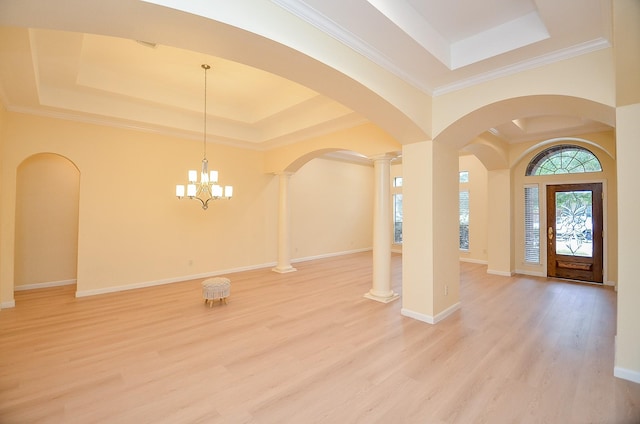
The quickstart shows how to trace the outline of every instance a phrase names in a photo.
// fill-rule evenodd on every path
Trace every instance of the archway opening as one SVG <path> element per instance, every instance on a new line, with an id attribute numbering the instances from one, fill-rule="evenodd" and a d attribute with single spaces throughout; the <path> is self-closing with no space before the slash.
<path id="1" fill-rule="evenodd" d="M 31 156 L 21 163 L 17 170 L 14 275 L 14 290 L 25 290 L 75 284 L 77 276 L 79 199 L 79 185 L 80 173 L 76 166 L 65 157 L 50 153 L 42 153 Z"/>

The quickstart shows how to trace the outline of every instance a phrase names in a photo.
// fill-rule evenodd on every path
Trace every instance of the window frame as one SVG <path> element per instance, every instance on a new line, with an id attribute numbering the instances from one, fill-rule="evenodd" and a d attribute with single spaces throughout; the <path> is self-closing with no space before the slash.
<path id="1" fill-rule="evenodd" d="M 545 149 L 534 156 L 529 163 L 525 171 L 525 176 L 543 176 L 565 174 L 575 174 L 603 172 L 602 164 L 596 155 L 588 149 L 577 145 L 569 144 L 559 144 Z M 592 169 L 586 169 L 592 166 L 585 166 L 585 165 L 595 163 L 598 165 Z M 545 169 L 554 170 L 553 172 L 549 172 L 541 173 L 540 171 Z M 584 158 L 577 159 L 578 154 Z"/>

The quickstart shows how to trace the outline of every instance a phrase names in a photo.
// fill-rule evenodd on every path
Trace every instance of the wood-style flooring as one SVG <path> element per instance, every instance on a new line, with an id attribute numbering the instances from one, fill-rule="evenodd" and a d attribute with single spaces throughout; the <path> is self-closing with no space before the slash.
<path id="1" fill-rule="evenodd" d="M 610 288 L 535 277 L 500 277 L 486 274 L 486 266 L 461 263 L 461 309 L 439 324 L 431 325 L 401 316 L 401 300 L 385 305 L 362 297 L 371 288 L 372 256 L 369 252 L 295 264 L 298 272 L 280 275 L 267 269 L 230 274 L 232 290 L 227 305 L 204 306 L 199 280 L 85 298 L 74 298 L 75 286 L 16 292 L 16 308 L 0 311 L 0 423 L 174 423 L 562 423 L 640 424 L 640 385 L 613 378 L 616 293 Z M 393 255 L 393 288 L 401 293 L 401 256 Z"/>

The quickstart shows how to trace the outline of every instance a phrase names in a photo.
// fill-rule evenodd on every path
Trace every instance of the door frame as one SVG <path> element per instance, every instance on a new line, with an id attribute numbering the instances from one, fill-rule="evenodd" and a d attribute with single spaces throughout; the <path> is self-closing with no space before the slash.
<path id="1" fill-rule="evenodd" d="M 559 278 L 571 279 L 602 284 L 604 280 L 603 265 L 604 243 L 604 231 L 603 227 L 604 219 L 603 213 L 604 205 L 604 200 L 601 183 L 581 183 L 579 184 L 564 184 L 550 185 L 546 186 L 547 210 L 547 221 L 545 226 L 548 230 L 547 245 L 547 276 Z M 592 255 L 587 257 L 561 254 L 556 253 L 552 257 L 550 253 L 556 251 L 552 248 L 557 246 L 557 210 L 556 199 L 557 193 L 578 191 L 593 193 L 591 206 L 592 214 Z M 560 263 L 567 261 L 567 267 L 556 266 L 556 262 Z M 591 265 L 588 269 L 584 267 L 587 263 Z M 551 217 L 556 218 L 551 221 Z"/>
<path id="2" fill-rule="evenodd" d="M 548 254 L 548 247 L 546 230 L 547 214 L 547 200 L 546 198 L 547 186 L 553 185 L 574 184 L 585 184 L 598 183 L 602 184 L 603 208 L 602 212 L 603 218 L 603 252 L 602 265 L 603 283 L 592 283 L 585 281 L 584 284 L 593 284 L 615 286 L 608 278 L 608 269 L 609 259 L 608 254 L 609 238 L 608 217 L 609 213 L 608 206 L 608 187 L 606 179 L 575 179 L 579 174 L 570 174 L 574 178 L 564 179 L 565 178 L 550 179 L 538 182 L 539 186 L 539 190 L 540 224 L 545 223 L 545 225 L 540 225 L 540 262 L 542 266 L 543 276 L 548 276 L 548 266 L 547 262 Z"/>

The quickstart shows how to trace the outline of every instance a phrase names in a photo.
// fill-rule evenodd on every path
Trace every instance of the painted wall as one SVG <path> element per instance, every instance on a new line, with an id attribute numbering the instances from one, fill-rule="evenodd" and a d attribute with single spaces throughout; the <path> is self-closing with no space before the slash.
<path id="1" fill-rule="evenodd" d="M 640 73 L 640 25 L 640 2 L 633 0 L 614 0 L 614 44 L 616 48 L 616 59 L 618 106 L 616 111 L 617 163 L 617 173 L 620 204 L 618 209 L 619 239 L 619 271 L 616 351 L 614 374 L 619 377 L 640 383 L 640 339 L 639 335 L 640 309 L 637 304 L 640 297 L 640 284 L 638 284 L 637 259 L 637 242 L 640 238 L 640 228 L 637 223 L 640 212 L 640 200 L 638 186 L 638 170 L 637 159 L 640 155 L 640 144 L 638 140 L 640 132 L 640 83 L 637 78 Z"/>
<path id="2" fill-rule="evenodd" d="M 458 151 L 447 147 L 442 143 L 426 141 L 403 146 L 404 237 L 403 242 L 403 279 L 402 314 L 429 323 L 435 323 L 443 319 L 459 307 L 459 214 L 458 196 L 459 182 L 458 170 L 459 162 Z"/>
<path id="3" fill-rule="evenodd" d="M 617 193 L 615 153 L 615 140 L 613 132 L 582 135 L 576 138 L 585 141 L 567 140 L 550 143 L 532 142 L 519 144 L 512 147 L 511 156 L 513 161 L 512 172 L 514 208 L 514 215 L 515 262 L 517 272 L 538 275 L 546 275 L 546 243 L 541 243 L 541 264 L 528 264 L 524 262 L 524 224 L 524 184 L 539 184 L 541 206 L 540 211 L 540 222 L 546 222 L 546 207 L 545 188 L 547 184 L 590 182 L 602 182 L 605 201 L 603 205 L 604 213 L 605 238 L 604 255 L 604 281 L 614 286 L 618 279 L 618 260 Z M 570 144 L 585 147 L 597 156 L 603 167 L 603 173 L 573 174 L 524 177 L 527 165 L 535 155 L 546 148 L 556 144 Z M 545 239 L 541 231 L 541 240 Z"/>
<path id="4" fill-rule="evenodd" d="M 2 195 L 2 280 L 3 300 L 12 298 L 13 279 L 16 172 L 18 165 L 33 154 L 44 152 L 56 153 L 70 159 L 80 171 L 77 272 L 79 296 L 205 276 L 240 269 L 273 265 L 276 261 L 278 180 L 275 176 L 264 173 L 263 153 L 210 143 L 207 154 L 211 168 L 219 171 L 221 183 L 234 185 L 234 198 L 229 201 L 217 201 L 205 212 L 195 201 L 175 199 L 175 185 L 186 181 L 188 169 L 198 168 L 202 157 L 202 142 L 135 131 L 12 113 L 8 113 L 3 152 Z M 319 201 L 334 198 L 341 201 L 354 196 L 352 181 L 361 189 L 369 168 L 350 164 L 321 161 L 302 172 L 292 202 L 296 207 L 292 220 L 297 223 L 305 220 L 294 215 L 309 212 L 301 207 L 307 204 L 308 196 L 299 201 L 295 198 L 302 192 L 314 194 L 314 224 L 327 228 L 336 226 L 336 220 L 345 221 L 333 203 Z M 296 235 L 297 257 L 347 251 L 360 246 L 370 246 L 370 225 L 350 225 L 352 232 L 337 231 L 329 238 L 311 241 L 305 233 Z M 370 186 L 348 219 L 370 222 L 371 218 L 363 215 L 371 209 Z M 333 174 L 349 177 L 334 180 Z M 361 228 L 364 234 L 356 234 Z"/>
<path id="5" fill-rule="evenodd" d="M 638 140 L 640 132 L 640 103 L 618 108 L 617 117 L 619 124 L 617 129 L 618 145 L 618 177 L 620 198 L 624 200 L 617 212 L 620 229 L 619 239 L 620 259 L 618 294 L 617 336 L 616 343 L 615 375 L 635 382 L 640 383 L 640 331 L 638 325 L 640 321 L 640 308 L 638 308 L 638 299 L 640 299 L 640 283 L 638 277 L 637 255 L 640 232 L 638 225 L 638 218 L 640 214 L 640 200 L 638 184 L 638 163 L 637 159 L 640 155 L 640 144 Z M 636 15 L 640 17 L 640 6 Z"/>
<path id="6" fill-rule="evenodd" d="M 488 215 L 488 202 L 487 171 L 483 164 L 474 155 L 461 155 L 459 158 L 459 171 L 469 171 L 469 183 L 460 183 L 460 190 L 469 190 L 469 251 L 464 251 L 460 250 L 460 260 L 469 262 L 480 263 L 487 263 L 488 235 L 487 229 Z"/>
<path id="7" fill-rule="evenodd" d="M 15 240 L 14 279 L 16 289 L 27 286 L 48 283 L 75 283 L 77 265 L 79 170 L 68 160 L 58 155 L 45 153 L 35 155 L 24 161 L 18 168 L 17 184 Z"/>
<path id="8" fill-rule="evenodd" d="M 291 230 L 291 255 L 293 260 L 349 251 L 371 249 L 373 236 L 373 167 L 317 158 L 307 163 L 296 173 L 290 177 L 289 187 L 290 191 Z"/>
<path id="9" fill-rule="evenodd" d="M 0 310 L 1 308 L 14 306 L 13 293 L 8 287 L 3 287 L 2 282 L 7 275 L 13 275 L 13 262 L 7 266 L 7 256 L 2 253 L 13 249 L 13 238 L 6 236 L 13 231 L 12 226 L 7 225 L 5 213 L 6 195 L 6 191 L 4 187 L 5 161 L 5 141 L 6 123 L 8 115 L 4 106 L 0 101 Z"/>

